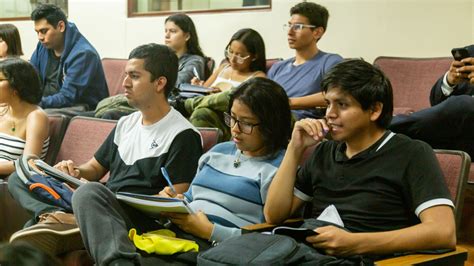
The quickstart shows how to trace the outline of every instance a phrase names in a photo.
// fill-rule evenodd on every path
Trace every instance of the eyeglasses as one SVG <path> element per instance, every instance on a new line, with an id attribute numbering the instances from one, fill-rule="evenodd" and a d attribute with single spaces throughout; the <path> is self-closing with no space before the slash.
<path id="1" fill-rule="evenodd" d="M 249 58 L 251 56 L 249 55 L 248 55 L 244 57 L 242 57 L 232 52 L 231 53 L 229 49 L 225 50 L 225 53 L 226 57 L 230 60 L 231 58 L 235 58 L 237 63 L 239 64 L 243 64 L 245 60 Z"/>
<path id="2" fill-rule="evenodd" d="M 305 28 L 315 28 L 317 27 L 313 25 L 301 24 L 300 23 L 294 24 L 288 23 L 283 25 L 284 30 L 287 31 L 291 30 L 295 32 L 299 32 Z"/>
<path id="3" fill-rule="evenodd" d="M 239 131 L 240 131 L 245 134 L 251 134 L 254 127 L 260 125 L 260 123 L 254 124 L 249 123 L 238 120 L 229 114 L 228 113 L 224 113 L 224 118 L 225 124 L 231 128 L 233 128 L 237 123 L 238 127 Z"/>

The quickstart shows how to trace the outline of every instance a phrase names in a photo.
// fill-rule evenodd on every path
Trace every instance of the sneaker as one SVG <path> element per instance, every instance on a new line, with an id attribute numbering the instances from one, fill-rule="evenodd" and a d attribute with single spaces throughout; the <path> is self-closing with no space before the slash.
<path id="1" fill-rule="evenodd" d="M 39 221 L 37 224 L 24 229 L 17 232 L 12 235 L 9 241 L 11 243 L 21 241 L 29 243 L 52 255 L 56 255 L 70 251 L 84 248 L 83 242 L 81 237 L 79 228 L 76 223 L 75 218 L 73 214 L 61 212 L 55 212 L 53 213 L 44 213 L 39 216 Z"/>

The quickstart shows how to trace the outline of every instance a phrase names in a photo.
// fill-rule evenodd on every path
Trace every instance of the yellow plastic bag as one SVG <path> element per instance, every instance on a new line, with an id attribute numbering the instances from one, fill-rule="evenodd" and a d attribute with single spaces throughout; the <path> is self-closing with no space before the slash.
<path id="1" fill-rule="evenodd" d="M 186 252 L 190 251 L 194 252 L 198 252 L 199 248 L 198 244 L 194 241 L 178 238 L 174 237 L 177 235 L 172 231 L 167 229 L 162 229 L 145 233 L 141 235 L 137 235 L 136 229 L 132 228 L 129 232 L 129 239 L 132 240 L 137 248 L 146 252 L 149 254 L 153 253 L 161 255 L 171 255 L 180 252 Z"/>

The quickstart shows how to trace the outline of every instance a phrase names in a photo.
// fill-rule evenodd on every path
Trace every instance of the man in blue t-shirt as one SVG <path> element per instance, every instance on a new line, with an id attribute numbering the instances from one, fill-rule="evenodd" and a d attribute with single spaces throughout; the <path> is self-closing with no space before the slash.
<path id="1" fill-rule="evenodd" d="M 290 98 L 290 106 L 297 119 L 308 117 L 320 117 L 324 115 L 323 112 L 319 112 L 313 107 L 325 107 L 326 105 L 320 91 L 320 84 L 323 76 L 330 68 L 342 60 L 341 56 L 324 52 L 318 49 L 317 43 L 326 31 L 329 14 L 326 8 L 315 3 L 307 2 L 296 4 L 290 11 L 291 18 L 285 26 L 288 31 L 288 43 L 290 48 L 296 51 L 295 57 L 274 64 L 267 74 L 269 78 L 280 84 L 285 90 Z"/>

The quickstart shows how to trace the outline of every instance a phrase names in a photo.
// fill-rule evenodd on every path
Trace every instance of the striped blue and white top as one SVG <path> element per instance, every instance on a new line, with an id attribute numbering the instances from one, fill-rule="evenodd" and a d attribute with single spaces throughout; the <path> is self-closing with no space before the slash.
<path id="1" fill-rule="evenodd" d="M 23 153 L 26 143 L 26 141 L 15 136 L 12 136 L 4 133 L 0 133 L 0 162 L 5 161 L 12 161 L 18 159 Z M 49 136 L 43 144 L 43 145 L 40 157 L 43 161 L 45 159 L 49 146 Z"/>
<path id="2" fill-rule="evenodd" d="M 284 156 L 284 150 L 279 151 L 276 155 L 260 157 L 248 157 L 242 154 L 233 142 L 225 142 L 215 146 L 200 158 L 198 172 L 185 196 L 190 202 L 191 207 L 195 210 L 202 210 L 215 225 L 210 240 L 219 242 L 229 237 L 241 234 L 240 226 L 265 222 L 263 208 L 269 186 Z M 236 168 L 234 164 L 236 160 L 241 161 Z"/>

